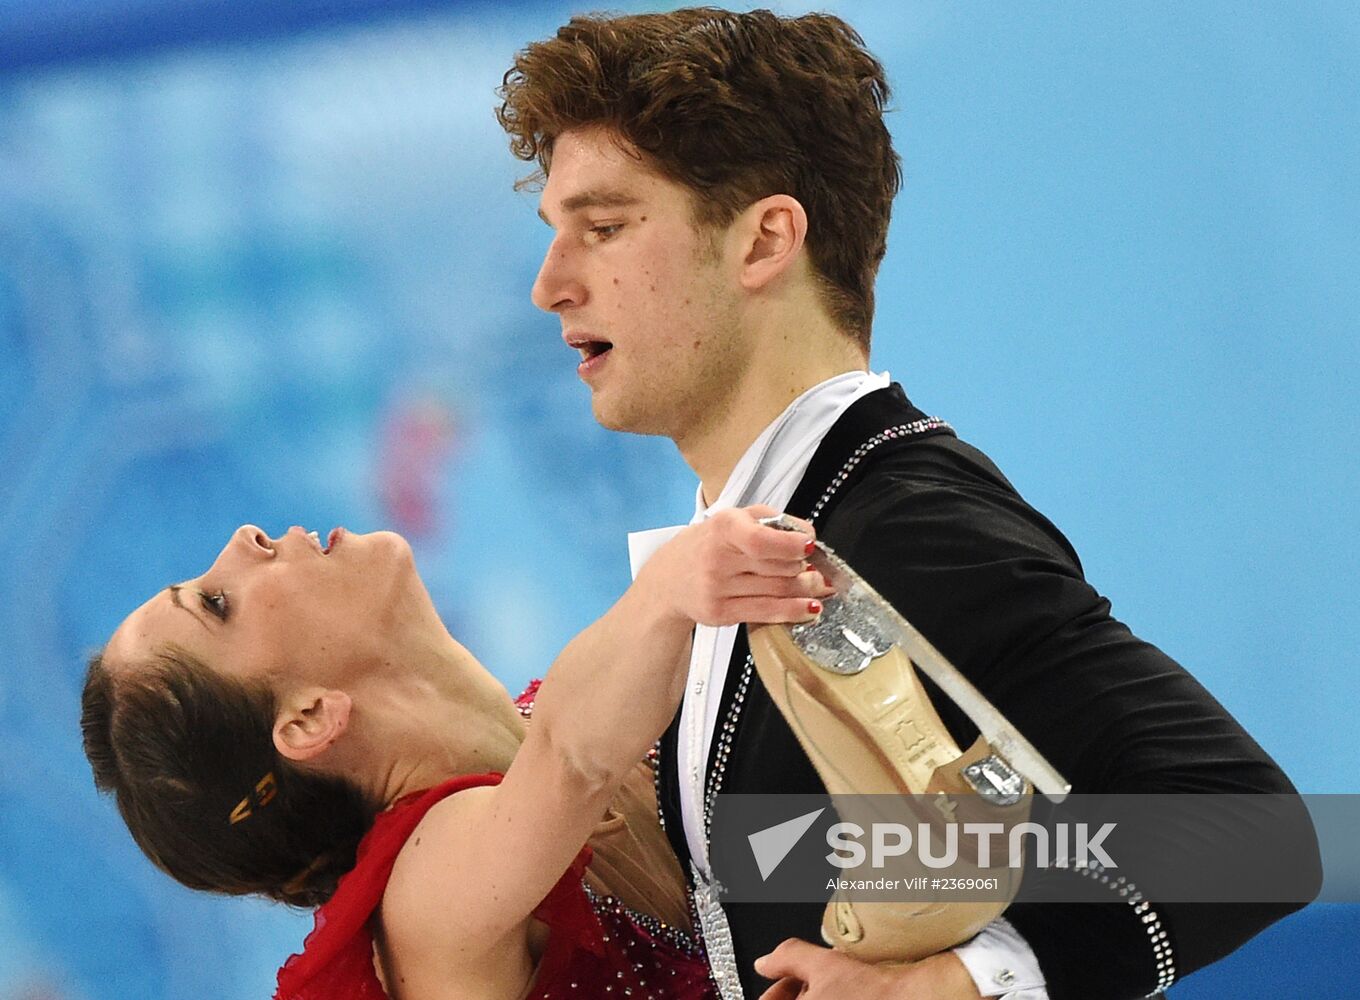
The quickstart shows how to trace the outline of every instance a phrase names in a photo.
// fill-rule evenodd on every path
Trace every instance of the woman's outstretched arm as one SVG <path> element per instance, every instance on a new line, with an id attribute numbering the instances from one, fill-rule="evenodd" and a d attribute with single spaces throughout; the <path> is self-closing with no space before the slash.
<path id="1" fill-rule="evenodd" d="M 432 808 L 399 858 L 383 904 L 383 926 L 397 974 L 411 984 L 409 997 L 430 997 L 457 972 L 465 989 L 469 969 L 492 973 L 497 965 L 513 978 L 522 964 L 529 916 L 578 853 L 621 782 L 674 716 L 683 690 L 694 623 L 797 622 L 815 618 L 816 599 L 827 593 L 819 574 L 804 569 L 809 536 L 761 526 L 756 519 L 775 512 L 766 508 L 724 511 L 679 533 L 650 559 L 631 587 L 603 617 L 571 641 L 552 665 L 537 696 L 533 725 L 500 786 L 462 792 Z"/>
<path id="2" fill-rule="evenodd" d="M 828 592 L 804 561 L 811 534 L 783 532 L 759 524 L 756 519 L 773 511 L 759 507 L 724 511 L 701 524 L 690 526 L 661 548 L 645 564 L 634 583 L 608 613 L 571 641 L 551 668 L 536 698 L 534 733 L 589 784 L 610 788 L 599 796 L 605 806 L 624 772 L 638 761 L 673 717 L 683 692 L 694 624 L 724 625 L 745 622 L 799 622 L 816 617 L 808 602 Z"/>

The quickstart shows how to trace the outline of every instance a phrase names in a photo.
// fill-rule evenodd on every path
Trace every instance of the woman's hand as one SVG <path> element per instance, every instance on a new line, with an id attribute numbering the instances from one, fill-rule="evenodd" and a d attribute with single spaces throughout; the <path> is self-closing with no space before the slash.
<path id="1" fill-rule="evenodd" d="M 898 965 L 872 965 L 799 939 L 787 939 L 769 954 L 756 960 L 755 969 L 760 975 L 777 981 L 759 1000 L 840 1000 L 844 997 L 872 997 L 884 1000 L 981 1000 L 981 995 L 964 965 L 952 952 L 943 952 L 915 962 Z"/>
<path id="2" fill-rule="evenodd" d="M 687 527 L 648 559 L 636 582 L 648 588 L 652 599 L 678 620 L 716 626 L 740 623 L 792 623 L 810 621 L 821 612 L 820 599 L 834 593 L 818 572 L 809 568 L 806 561 L 816 534 L 810 523 L 797 521 L 803 531 L 792 532 L 759 524 L 759 519 L 779 513 L 766 505 L 722 510 L 700 523 Z"/>

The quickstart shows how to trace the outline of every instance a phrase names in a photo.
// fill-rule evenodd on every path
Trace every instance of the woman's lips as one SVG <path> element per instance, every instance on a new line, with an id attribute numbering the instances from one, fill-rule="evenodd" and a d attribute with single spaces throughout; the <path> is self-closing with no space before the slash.
<path id="1" fill-rule="evenodd" d="M 345 533 L 345 528 L 336 526 L 329 534 L 326 545 L 322 552 L 329 554 Z"/>
<path id="2" fill-rule="evenodd" d="M 295 534 L 300 537 L 306 539 L 306 542 L 315 547 L 316 551 L 324 554 L 324 550 L 320 542 L 319 536 L 317 532 L 313 530 L 309 530 L 297 525 L 292 525 L 285 534 L 285 537 L 290 536 Z"/>

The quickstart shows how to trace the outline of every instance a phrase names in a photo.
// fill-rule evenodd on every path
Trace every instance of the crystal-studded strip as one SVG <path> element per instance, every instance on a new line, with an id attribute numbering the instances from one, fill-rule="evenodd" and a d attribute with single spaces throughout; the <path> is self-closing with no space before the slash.
<path id="1" fill-rule="evenodd" d="M 695 862 L 691 860 L 691 898 L 703 939 L 710 972 L 722 1000 L 745 1000 L 740 978 L 730 926 L 721 905 L 721 885 L 708 880 Z"/>
<path id="2" fill-rule="evenodd" d="M 609 913 L 622 916 L 645 930 L 653 939 L 662 941 L 689 955 L 698 955 L 701 950 L 698 940 L 680 929 L 653 916 L 634 909 L 612 895 L 600 895 L 584 879 L 582 884 L 591 907 L 599 915 L 603 916 Z"/>
<path id="3" fill-rule="evenodd" d="M 703 828 L 705 844 L 710 839 L 712 818 L 717 796 L 722 786 L 726 763 L 730 755 L 734 735 L 754 670 L 753 658 L 748 652 L 732 702 L 722 725 L 716 735 L 718 741 L 713 766 L 709 771 L 704 807 Z M 851 473 L 869 453 L 883 443 L 938 429 L 953 429 L 944 421 L 933 416 L 881 431 L 857 447 L 820 496 L 809 517 L 809 521 L 815 524 L 823 510 L 847 480 Z"/>
<path id="4" fill-rule="evenodd" d="M 711 837 L 711 827 L 717 796 L 722 786 L 726 764 L 730 755 L 736 727 L 746 696 L 754 670 L 753 657 L 748 653 L 726 718 L 717 735 L 718 743 L 712 768 L 709 773 L 709 785 L 704 799 L 703 828 L 704 843 L 707 848 Z"/>
<path id="5" fill-rule="evenodd" d="M 729 925 L 720 905 L 720 887 L 707 881 L 695 863 L 691 859 L 691 902 L 708 956 L 710 968 L 723 1000 L 743 1000 Z M 722 787 L 726 764 L 730 754 L 735 732 L 754 670 L 754 658 L 748 653 L 730 706 L 716 737 L 718 741 L 713 766 L 708 772 L 703 817 L 703 834 L 706 848 L 711 836 L 711 827 L 717 797 Z M 938 429 L 952 429 L 949 424 L 939 418 L 929 417 L 881 431 L 860 445 L 832 479 L 817 501 L 808 519 L 815 524 L 822 511 L 847 480 L 851 473 L 869 453 L 883 443 Z M 659 768 L 655 775 L 659 816 L 662 801 Z M 660 822 L 664 830 L 664 816 Z"/>
<path id="6" fill-rule="evenodd" d="M 648 760 L 652 765 L 654 790 L 657 807 L 657 816 L 660 828 L 664 831 L 666 830 L 665 816 L 662 807 L 663 798 L 661 784 L 660 751 L 660 742 L 659 738 L 648 753 Z"/>
<path id="7" fill-rule="evenodd" d="M 1158 980 L 1154 989 L 1144 996 L 1150 998 L 1162 995 L 1172 986 L 1175 980 L 1174 954 L 1170 940 L 1159 916 L 1135 885 L 1124 876 L 1111 877 L 1106 868 L 1099 862 L 1076 862 L 1072 868 L 1077 874 L 1107 887 L 1118 894 L 1131 907 L 1144 927 L 1152 950 Z"/>
<path id="8" fill-rule="evenodd" d="M 809 518 L 814 524 L 825 505 L 835 496 L 850 474 L 869 453 L 884 442 L 903 438 L 938 429 L 952 429 L 948 423 L 936 417 L 928 417 L 917 421 L 889 428 L 872 437 L 858 447 L 830 482 L 817 502 Z"/>

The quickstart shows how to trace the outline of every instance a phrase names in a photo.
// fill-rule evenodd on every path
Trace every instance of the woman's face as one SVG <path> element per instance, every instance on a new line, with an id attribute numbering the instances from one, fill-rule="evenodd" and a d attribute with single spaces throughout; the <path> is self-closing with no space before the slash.
<path id="1" fill-rule="evenodd" d="M 223 673 L 245 680 L 272 678 L 299 683 L 338 685 L 354 673 L 390 664 L 399 657 L 403 642 L 442 626 L 415 569 L 408 543 L 389 531 L 356 536 L 336 529 L 327 548 L 297 526 L 275 540 L 251 524 L 236 530 L 208 571 L 196 578 L 164 589 L 130 615 L 118 628 L 104 652 L 106 664 L 145 662 L 171 643 Z"/>

